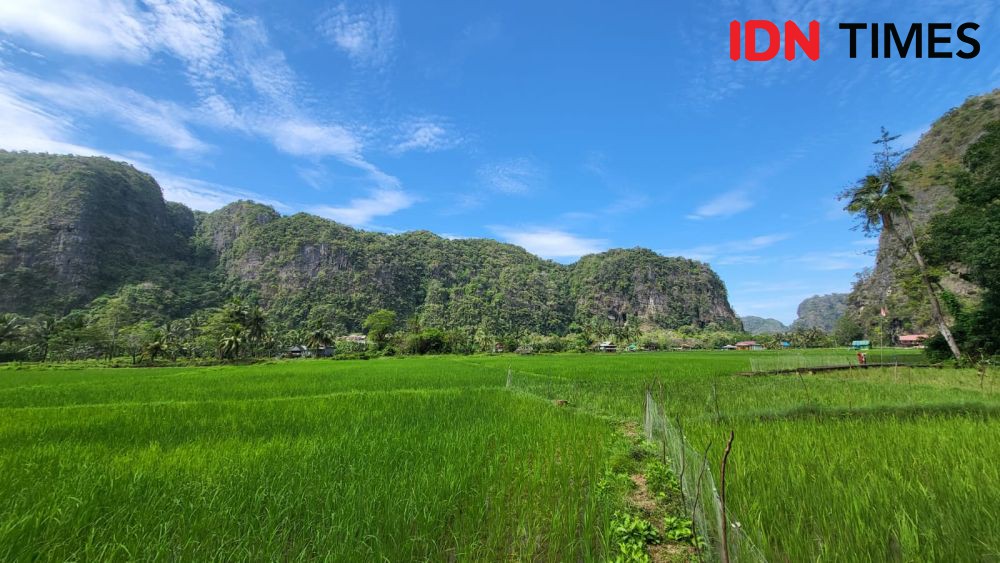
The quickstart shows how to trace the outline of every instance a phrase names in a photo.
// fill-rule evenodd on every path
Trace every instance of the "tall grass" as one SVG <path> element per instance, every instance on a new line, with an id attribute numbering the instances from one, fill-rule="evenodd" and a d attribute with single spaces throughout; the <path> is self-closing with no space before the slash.
<path id="1" fill-rule="evenodd" d="M 406 375 L 395 371 L 404 363 L 385 363 L 389 372 L 358 365 L 341 374 L 327 362 L 244 370 L 223 370 L 196 375 L 134 371 L 127 376 L 79 372 L 79 382 L 37 373 L 12 383 L 4 372 L 7 403 L 0 415 L 0 560 L 230 559 L 435 560 L 598 560 L 606 550 L 604 535 L 608 505 L 595 495 L 595 483 L 603 474 L 613 430 L 605 421 L 555 408 L 541 399 L 483 387 L 474 372 L 442 377 L 434 362 L 414 363 Z M 139 390 L 131 378 L 166 377 Z M 266 378 L 268 369 L 281 384 Z"/>
<path id="2" fill-rule="evenodd" d="M 608 421 L 641 421 L 645 389 L 654 381 L 661 383 L 664 415 L 684 431 L 687 446 L 708 455 L 714 474 L 730 429 L 736 435 L 727 478 L 728 511 L 768 557 L 779 561 L 1000 560 L 1000 378 L 996 373 L 907 367 L 742 377 L 752 359 L 787 358 L 784 352 L 693 352 L 650 354 L 450 357 L 346 361 L 307 360 L 241 367 L 141 369 L 0 369 L 0 560 L 214 559 L 449 560 L 604 560 L 609 554 L 606 535 L 612 504 L 597 493 L 610 456 L 622 446 Z M 853 357 L 853 351 L 806 352 L 806 363 Z"/>

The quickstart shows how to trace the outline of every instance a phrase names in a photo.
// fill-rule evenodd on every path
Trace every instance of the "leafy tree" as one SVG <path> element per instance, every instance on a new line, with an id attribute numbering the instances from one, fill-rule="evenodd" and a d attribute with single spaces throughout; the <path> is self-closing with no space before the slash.
<path id="1" fill-rule="evenodd" d="M 335 341 L 335 337 L 331 332 L 321 328 L 318 328 L 311 331 L 307 338 L 307 346 L 314 351 L 314 356 L 318 359 L 320 356 L 320 350 L 329 348 Z"/>
<path id="2" fill-rule="evenodd" d="M 367 317 L 362 325 L 367 331 L 368 336 L 376 346 L 381 347 L 384 343 L 387 336 L 395 326 L 397 319 L 396 313 L 392 311 L 384 309 L 380 309 Z"/>
<path id="3" fill-rule="evenodd" d="M 857 340 L 863 339 L 864 335 L 864 329 L 856 319 L 849 314 L 845 314 L 838 319 L 833 332 L 833 338 L 838 345 L 848 345 Z"/>
<path id="4" fill-rule="evenodd" d="M 921 252 L 917 237 L 910 215 L 910 208 L 913 198 L 903 185 L 897 173 L 901 153 L 894 151 L 891 144 L 899 136 L 892 136 L 882 127 L 881 136 L 873 143 L 881 147 L 875 154 L 873 172 L 840 194 L 840 199 L 848 201 L 844 209 L 857 217 L 861 228 L 866 235 L 874 236 L 883 231 L 894 237 L 915 261 L 929 301 L 933 319 L 955 358 L 960 360 L 961 352 L 946 322 L 933 280 Z"/>
<path id="5" fill-rule="evenodd" d="M 963 160 L 967 170 L 959 176 L 955 184 L 956 206 L 951 212 L 936 216 L 931 222 L 931 235 L 925 244 L 931 261 L 945 266 L 959 261 L 967 271 L 965 276 L 983 289 L 980 303 L 975 308 L 963 307 L 956 301 L 952 304 L 958 311 L 956 329 L 967 349 L 986 355 L 1000 353 L 1000 121 L 988 125 L 983 136 L 967 150 Z M 932 349 L 936 343 L 932 341 L 927 346 Z"/>

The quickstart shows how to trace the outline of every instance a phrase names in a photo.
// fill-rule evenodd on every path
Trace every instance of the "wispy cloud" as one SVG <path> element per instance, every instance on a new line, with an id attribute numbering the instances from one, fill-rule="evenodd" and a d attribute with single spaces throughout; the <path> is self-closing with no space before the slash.
<path id="1" fill-rule="evenodd" d="M 748 191 L 744 190 L 733 190 L 722 194 L 697 207 L 694 212 L 686 216 L 688 219 L 697 220 L 719 217 L 722 218 L 728 217 L 750 209 L 754 204 L 752 197 Z"/>
<path id="2" fill-rule="evenodd" d="M 411 206 L 416 202 L 416 198 L 400 190 L 384 189 L 379 189 L 371 192 L 367 197 L 353 199 L 345 206 L 319 206 L 314 209 L 318 215 L 349 225 L 359 227 L 370 226 L 372 220 L 378 217 L 390 215 Z"/>
<path id="3" fill-rule="evenodd" d="M 538 189 L 544 180 L 544 173 L 532 159 L 525 157 L 520 157 L 486 164 L 480 167 L 477 172 L 477 176 L 484 187 L 493 191 L 510 195 L 528 194 Z"/>
<path id="4" fill-rule="evenodd" d="M 321 33 L 336 46 L 348 55 L 352 62 L 357 65 L 379 69 L 384 67 L 391 62 L 396 41 L 397 25 L 397 16 L 395 10 L 388 6 L 377 4 L 353 8 L 342 2 L 330 10 L 322 17 L 319 28 Z"/>
<path id="5" fill-rule="evenodd" d="M 396 142 L 391 151 L 397 153 L 404 153 L 413 151 L 422 152 L 435 152 L 453 148 L 461 144 L 462 139 L 454 130 L 450 123 L 440 118 L 432 117 L 422 117 L 409 120 L 401 124 L 399 132 L 396 136 Z"/>
<path id="6" fill-rule="evenodd" d="M 222 50 L 225 20 L 230 9 L 210 0 L 148 0 L 142 4 L 125 0 L 21 0 L 0 3 L 0 30 L 68 53 L 110 60 L 123 60 L 136 63 L 147 61 L 156 51 L 169 51 L 200 73 L 210 72 L 209 62 Z"/>
<path id="7" fill-rule="evenodd" d="M 193 209 L 208 212 L 218 209 L 228 204 L 238 200 L 248 199 L 274 207 L 277 211 L 291 211 L 288 205 L 253 192 L 153 169 L 146 165 L 138 165 L 153 175 L 161 186 L 164 197 L 167 201 L 179 202 Z"/>
<path id="8" fill-rule="evenodd" d="M 4 94 L 16 103 L 5 110 L 6 120 L 31 129 L 14 148 L 28 149 L 44 147 L 55 152 L 82 152 L 73 139 L 81 134 L 77 117 L 110 117 L 113 122 L 152 141 L 182 151 L 202 152 L 209 147 L 195 134 L 193 126 L 204 126 L 261 137 L 283 153 L 314 160 L 330 157 L 362 171 L 381 189 L 398 188 L 400 181 L 371 163 L 364 155 L 364 125 L 350 125 L 317 118 L 302 102 L 305 89 L 282 52 L 271 44 L 265 25 L 259 19 L 242 16 L 213 0 L 147 0 L 141 4 L 126 0 L 30 0 L 0 3 L 0 31 L 73 55 L 137 63 L 148 62 L 155 54 L 164 53 L 180 60 L 198 101 L 192 107 L 151 99 L 129 88 L 118 87 L 78 78 L 68 85 L 23 79 L 7 88 Z M 368 16 L 352 16 L 343 5 L 331 12 L 341 14 L 342 32 L 360 34 L 354 44 L 342 37 L 358 56 L 371 61 L 382 60 L 378 54 L 393 41 L 395 16 L 391 9 L 375 7 Z"/>
<path id="9" fill-rule="evenodd" d="M 493 232 L 507 242 L 520 246 L 538 256 L 546 258 L 572 258 L 603 251 L 608 247 L 608 241 L 602 239 L 586 238 L 561 230 L 542 227 L 532 227 L 520 228 L 497 226 L 491 228 Z"/>
<path id="10" fill-rule="evenodd" d="M 190 128 L 191 112 L 172 102 L 153 99 L 129 88 L 119 87 L 80 77 L 68 77 L 61 83 L 44 81 L 27 75 L 0 68 L 0 81 L 8 96 L 20 98 L 21 104 L 42 107 L 52 105 L 77 115 L 107 118 L 127 129 L 159 144 L 184 152 L 201 152 L 208 149 L 208 145 L 199 139 Z"/>
<path id="11" fill-rule="evenodd" d="M 664 255 L 676 255 L 707 262 L 714 261 L 721 264 L 726 263 L 730 264 L 749 263 L 738 258 L 748 255 L 746 253 L 761 250 L 772 246 L 791 237 L 786 233 L 775 233 L 752 237 L 747 239 L 735 240 L 711 244 L 701 245 L 689 248 L 664 251 Z M 755 257 L 758 261 L 761 257 Z"/>
<path id="12" fill-rule="evenodd" d="M 864 267 L 870 265 L 872 258 L 866 252 L 852 251 L 833 251 L 829 252 L 809 252 L 795 259 L 802 263 L 809 269 L 820 271 L 853 270 L 860 270 Z"/>

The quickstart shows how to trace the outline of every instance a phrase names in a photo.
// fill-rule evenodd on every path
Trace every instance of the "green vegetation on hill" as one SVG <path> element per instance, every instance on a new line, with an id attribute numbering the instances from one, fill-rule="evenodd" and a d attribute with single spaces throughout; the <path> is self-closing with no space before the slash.
<path id="1" fill-rule="evenodd" d="M 953 211 L 933 217 L 929 238 L 926 243 L 930 259 L 942 267 L 961 268 L 961 275 L 983 290 L 978 301 L 964 302 L 953 294 L 948 295 L 948 304 L 956 320 L 955 333 L 963 350 L 976 356 L 990 355 L 1000 353 L 1000 120 L 988 125 L 984 135 L 967 151 L 964 161 L 967 170 L 958 178 L 955 188 L 957 202 Z M 932 348 L 941 349 L 941 342 L 931 342 Z"/>
<path id="2" fill-rule="evenodd" d="M 718 331 L 741 329 L 720 279 L 706 264 L 680 258 L 667 258 L 645 249 L 614 250 L 585 257 L 571 266 L 544 260 L 518 247 L 486 239 L 448 240 L 422 230 L 395 235 L 361 231 L 305 213 L 283 217 L 270 207 L 245 200 L 210 213 L 194 213 L 179 204 L 165 202 L 154 179 L 128 165 L 100 158 L 0 152 L 0 313 L 17 313 L 18 347 L 0 345 L 0 357 L 77 358 L 128 355 L 238 357 L 305 343 L 318 330 L 333 338 L 363 330 L 363 321 L 378 310 L 391 311 L 398 322 L 383 335 L 406 332 L 417 336 L 398 345 L 419 350 L 490 351 L 497 342 L 511 349 L 543 337 L 563 339 L 554 349 L 580 348 L 602 338 L 629 345 L 644 332 L 688 329 Z M 266 328 L 244 326 L 243 305 L 266 318 Z"/>
<path id="3" fill-rule="evenodd" d="M 952 109 L 936 121 L 904 159 L 897 170 L 900 179 L 914 199 L 910 207 L 917 238 L 925 242 L 932 217 L 951 211 L 956 205 L 955 184 L 965 171 L 964 159 L 968 148 L 982 136 L 990 124 L 1000 119 L 1000 89 L 981 96 L 971 97 L 960 107 Z M 898 319 L 903 332 L 934 331 L 930 309 L 913 260 L 894 237 L 883 234 L 880 238 L 875 268 L 861 274 L 849 297 L 848 311 L 870 336 L 880 329 L 879 310 L 884 307 L 889 311 L 889 320 Z M 939 265 L 936 274 L 937 284 L 960 300 L 974 299 L 980 288 L 961 274 L 966 265 L 958 261 Z"/>
<path id="4" fill-rule="evenodd" d="M 165 202 L 154 179 L 128 165 L 103 158 L 48 155 L 0 151 L 0 312 L 13 312 L 29 315 L 40 313 L 64 313 L 103 294 L 113 293 L 127 283 L 151 282 L 176 286 L 198 286 L 198 272 L 190 251 L 195 222 L 192 211 L 179 204 Z"/>
<path id="5" fill-rule="evenodd" d="M 835 330 L 837 323 L 844 314 L 847 308 L 847 294 L 832 293 L 827 295 L 818 295 L 805 299 L 798 307 L 797 312 L 798 318 L 793 322 L 792 327 L 806 329 L 817 328 L 829 333 Z"/>
<path id="6" fill-rule="evenodd" d="M 753 335 L 770 334 L 777 334 L 787 332 L 790 328 L 777 319 L 769 318 L 764 318 L 756 316 L 742 316 L 740 319 L 746 332 Z"/>

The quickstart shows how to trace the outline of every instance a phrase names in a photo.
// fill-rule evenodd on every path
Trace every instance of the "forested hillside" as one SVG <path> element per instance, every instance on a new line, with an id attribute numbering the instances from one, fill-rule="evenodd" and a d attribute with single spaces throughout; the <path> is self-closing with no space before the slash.
<path id="1" fill-rule="evenodd" d="M 950 212 L 956 206 L 955 185 L 966 170 L 964 159 L 968 148 L 980 138 L 990 123 L 1000 120 L 1000 89 L 981 96 L 971 97 L 960 107 L 953 109 L 937 120 L 902 162 L 899 168 L 899 176 L 906 190 L 914 199 L 910 207 L 917 237 L 927 244 L 929 235 L 928 227 L 933 217 Z M 896 319 L 907 332 L 934 330 L 927 299 L 917 278 L 915 264 L 898 241 L 884 231 L 880 237 L 875 268 L 861 275 L 849 297 L 848 312 L 869 332 L 879 326 L 879 312 L 884 307 L 888 312 L 889 320 Z M 980 288 L 963 275 L 966 266 L 959 260 L 940 264 L 935 275 L 944 291 L 960 300 L 975 300 Z"/>
<path id="2" fill-rule="evenodd" d="M 563 265 L 537 257 L 519 247 L 487 239 L 448 240 L 423 230 L 396 235 L 362 231 L 305 213 L 283 216 L 270 207 L 247 201 L 235 202 L 210 214 L 194 213 L 180 204 L 165 202 L 155 179 L 129 165 L 98 158 L 2 152 L 0 156 L 0 312 L 61 317 L 77 309 L 81 327 L 100 315 L 117 335 L 117 326 L 146 321 L 164 322 L 193 315 L 205 317 L 235 297 L 260 308 L 271 326 L 287 329 L 321 329 L 337 335 L 361 330 L 365 318 L 381 309 L 395 313 L 399 325 L 459 331 L 486 342 L 499 337 L 516 340 L 526 334 L 565 334 L 574 327 L 588 327 L 595 334 L 624 334 L 650 328 L 739 329 L 741 325 L 728 302 L 724 284 L 706 264 L 681 258 L 667 258 L 645 249 L 615 250 L 585 257 L 575 264 Z M 108 309 L 128 311 L 107 320 Z"/>

